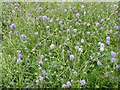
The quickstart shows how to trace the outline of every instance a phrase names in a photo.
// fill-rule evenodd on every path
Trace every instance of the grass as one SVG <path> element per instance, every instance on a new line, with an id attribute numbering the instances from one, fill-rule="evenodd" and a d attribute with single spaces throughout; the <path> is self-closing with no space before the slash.
<path id="1" fill-rule="evenodd" d="M 21 2 L 17 3 L 3 2 L 2 5 L 2 36 L 3 36 L 1 49 L 2 51 L 2 87 L 12 87 L 14 88 L 18 87 L 20 88 L 25 87 L 56 88 L 62 88 L 64 84 L 66 84 L 69 80 L 71 83 L 71 88 L 118 88 L 118 81 L 119 75 L 116 67 L 118 64 L 119 57 L 118 59 L 118 30 L 113 27 L 117 25 L 118 20 L 117 11 L 116 7 L 117 3 L 62 3 L 39 3 L 31 2 L 29 3 L 25 2 L 25 3 Z M 116 58 L 116 62 L 111 62 L 112 57 L 110 53 L 113 50 L 117 55 L 113 58 Z M 104 45 L 104 52 L 100 51 L 100 47 L 97 42 L 102 42 Z M 19 58 L 17 54 L 22 54 L 23 56 L 21 59 L 22 62 L 18 64 L 17 59 Z M 110 35 L 110 45 L 106 44 L 106 37 Z M 47 16 L 47 20 L 41 20 L 38 16 Z M 14 29 L 10 28 L 10 24 L 15 24 L 16 28 Z M 80 46 L 78 47 L 84 50 L 80 52 L 76 48 L 75 50 L 75 46 Z M 81 80 L 85 80 L 87 84 L 83 85 L 80 82 Z M 53 49 L 49 49 L 51 44 L 53 44 L 56 46 Z M 85 26 L 83 22 L 90 23 L 90 26 Z M 14 10 L 14 6 L 17 4 L 18 6 L 18 10 Z M 70 60 L 70 55 L 74 55 L 74 60 Z M 21 38 L 22 33 L 26 35 L 25 39 Z M 103 64 L 100 66 L 96 64 L 99 61 Z M 39 61 L 43 61 L 43 65 L 39 65 Z M 60 25 L 59 24 L 60 19 L 64 23 Z M 76 13 L 80 14 L 79 18 L 76 17 Z M 106 20 L 104 22 L 100 22 L 102 18 Z M 94 25 L 97 22 L 99 22 L 99 26 Z M 71 29 L 69 33 L 66 32 L 67 29 Z M 39 80 L 40 77 L 44 77 L 42 81 Z M 40 58 L 41 55 L 44 55 L 44 59 Z M 105 30 L 99 30 L 102 26 Z M 81 39 L 83 39 L 85 43 L 81 43 Z M 54 22 L 50 23 L 50 21 L 52 18 Z M 81 5 L 84 5 L 84 8 L 80 8 Z M 43 70 L 48 74 L 44 75 Z M 48 26 L 51 28 L 46 29 L 46 26 Z M 66 8 L 67 12 L 63 12 Z M 78 29 L 75 33 L 74 29 Z M 86 34 L 89 30 L 90 34 Z M 94 57 L 90 60 L 90 56 Z M 28 16 L 29 13 L 33 16 Z M 86 12 L 86 15 L 83 13 Z M 75 23 L 78 22 L 78 25 Z M 112 33 L 109 31 L 112 30 Z M 110 18 L 110 20 L 106 19 Z M 69 54 L 68 49 L 70 52 Z M 100 16 L 100 18 L 97 17 Z M 108 76 L 108 78 L 105 77 Z"/>

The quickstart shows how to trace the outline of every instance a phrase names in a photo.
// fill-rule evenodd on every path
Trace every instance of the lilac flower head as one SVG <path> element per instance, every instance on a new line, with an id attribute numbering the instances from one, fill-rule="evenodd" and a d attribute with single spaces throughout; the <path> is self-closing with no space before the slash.
<path id="1" fill-rule="evenodd" d="M 100 66 L 103 64 L 99 61 L 97 61 L 97 65 Z"/>
<path id="2" fill-rule="evenodd" d="M 116 62 L 116 59 L 114 58 L 111 59 L 112 62 Z"/>
<path id="3" fill-rule="evenodd" d="M 17 5 L 15 8 L 14 6 L 14 10 L 18 10 L 18 9 Z"/>
<path id="4" fill-rule="evenodd" d="M 67 87 L 70 87 L 71 86 L 71 82 L 69 80 L 66 84 Z"/>
<path id="5" fill-rule="evenodd" d="M 94 57 L 90 56 L 90 60 L 94 59 L 92 58 Z"/>
<path id="6" fill-rule="evenodd" d="M 109 30 L 109 33 L 112 33 L 112 30 Z"/>
<path id="7" fill-rule="evenodd" d="M 100 29 L 101 31 L 104 30 L 104 27 L 101 27 Z"/>
<path id="8" fill-rule="evenodd" d="M 76 15 L 77 19 L 80 15 L 78 12 Z"/>
<path id="9" fill-rule="evenodd" d="M 108 41 L 107 39 L 106 44 L 108 44 L 109 46 L 110 42 L 109 39 Z"/>
<path id="10" fill-rule="evenodd" d="M 19 64 L 23 61 L 21 59 L 17 59 L 17 63 Z"/>
<path id="11" fill-rule="evenodd" d="M 100 23 L 96 22 L 96 26 L 99 26 L 99 24 Z"/>
<path id="12" fill-rule="evenodd" d="M 24 56 L 22 54 L 18 54 L 18 56 L 20 59 Z"/>
<path id="13" fill-rule="evenodd" d="M 67 29 L 67 33 L 71 32 L 70 31 L 70 29 Z"/>
<path id="14" fill-rule="evenodd" d="M 75 25 L 79 25 L 79 22 L 76 22 Z"/>
<path id="15" fill-rule="evenodd" d="M 99 47 L 101 44 L 101 42 L 98 42 Z"/>
<path id="16" fill-rule="evenodd" d="M 40 63 L 38 64 L 43 65 L 43 62 L 41 61 L 38 62 Z"/>
<path id="17" fill-rule="evenodd" d="M 40 58 L 43 59 L 44 57 L 44 55 L 40 55 Z"/>
<path id="18" fill-rule="evenodd" d="M 115 57 L 116 55 L 117 54 L 113 51 L 110 52 L 110 53 L 112 57 Z"/>
<path id="19" fill-rule="evenodd" d="M 27 35 L 23 34 L 20 36 L 24 39 L 27 37 L 25 36 Z"/>
<path id="20" fill-rule="evenodd" d="M 43 17 L 43 16 L 39 16 L 39 17 L 42 21 Z"/>
<path id="21" fill-rule="evenodd" d="M 75 56 L 74 58 L 74 55 L 70 55 L 70 60 L 74 60 Z"/>
<path id="22" fill-rule="evenodd" d="M 75 46 L 75 49 L 78 50 L 79 48 L 79 46 Z"/>
<path id="23" fill-rule="evenodd" d="M 101 49 L 103 47 L 104 49 L 104 44 L 102 42 L 100 45 Z"/>
<path id="24" fill-rule="evenodd" d="M 101 19 L 100 23 L 101 21 L 101 23 L 104 22 L 104 19 Z"/>
<path id="25" fill-rule="evenodd" d="M 80 81 L 81 85 L 85 85 L 86 83 L 86 81 L 84 80 L 82 80 Z"/>
<path id="26" fill-rule="evenodd" d="M 53 19 L 52 19 L 48 22 L 52 23 L 53 21 Z"/>
<path id="27" fill-rule="evenodd" d="M 47 75 L 46 71 L 42 70 L 43 75 L 46 76 Z"/>
<path id="28" fill-rule="evenodd" d="M 42 81 L 43 81 L 44 78 L 42 77 L 41 76 L 39 80 Z"/>
<path id="29" fill-rule="evenodd" d="M 107 40 L 109 41 L 110 40 L 110 36 L 107 36 L 106 39 Z"/>
<path id="30" fill-rule="evenodd" d="M 67 12 L 66 8 L 65 10 L 64 8 L 64 12 Z"/>
<path id="31" fill-rule="evenodd" d="M 15 29 L 16 27 L 16 25 L 15 24 L 11 24 L 10 27 L 10 28 Z"/>
<path id="32" fill-rule="evenodd" d="M 116 65 L 116 68 L 120 68 L 120 65 Z"/>
<path id="33" fill-rule="evenodd" d="M 10 85 L 14 85 L 14 82 L 10 82 Z"/>
<path id="34" fill-rule="evenodd" d="M 87 31 L 88 36 L 90 33 L 90 31 Z"/>
<path id="35" fill-rule="evenodd" d="M 84 5 L 81 5 L 80 8 L 84 8 Z"/>
<path id="36" fill-rule="evenodd" d="M 59 21 L 59 24 L 62 24 L 62 21 Z"/>
<path id="37" fill-rule="evenodd" d="M 47 16 L 43 16 L 42 18 L 43 20 L 47 20 Z"/>

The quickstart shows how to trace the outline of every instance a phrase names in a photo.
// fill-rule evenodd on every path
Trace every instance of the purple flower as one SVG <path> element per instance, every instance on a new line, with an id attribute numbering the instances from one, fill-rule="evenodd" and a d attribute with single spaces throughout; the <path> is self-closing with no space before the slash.
<path id="1" fill-rule="evenodd" d="M 112 33 L 112 30 L 110 30 L 109 33 Z"/>
<path id="2" fill-rule="evenodd" d="M 10 27 L 10 28 L 15 29 L 16 27 L 16 25 L 15 24 L 11 24 Z"/>
<path id="3" fill-rule="evenodd" d="M 43 16 L 42 18 L 43 20 L 47 20 L 47 16 Z"/>
<path id="4" fill-rule="evenodd" d="M 80 15 L 78 12 L 76 15 L 77 19 Z"/>
<path id="5" fill-rule="evenodd" d="M 116 68 L 120 68 L 120 65 L 116 65 Z"/>
<path id="6" fill-rule="evenodd" d="M 75 49 L 78 50 L 79 48 L 79 46 L 75 46 Z"/>
<path id="7" fill-rule="evenodd" d="M 41 61 L 38 62 L 40 63 L 38 64 L 43 65 L 43 62 Z"/>
<path id="8" fill-rule="evenodd" d="M 65 10 L 64 8 L 64 12 L 67 12 L 66 8 Z"/>
<path id="9" fill-rule="evenodd" d="M 27 37 L 25 36 L 27 35 L 23 34 L 20 36 L 24 39 Z"/>
<path id="10" fill-rule="evenodd" d="M 10 85 L 14 85 L 14 82 L 10 82 Z"/>
<path id="11" fill-rule="evenodd" d="M 39 16 L 39 17 L 42 21 L 43 17 L 43 16 Z"/>
<path id="12" fill-rule="evenodd" d="M 67 49 L 67 53 L 70 53 L 72 51 L 68 50 Z"/>
<path id="13" fill-rule="evenodd" d="M 99 61 L 97 61 L 97 65 L 100 66 L 103 64 Z"/>
<path id="14" fill-rule="evenodd" d="M 74 60 L 75 56 L 74 58 L 74 55 L 70 55 L 70 60 Z"/>
<path id="15" fill-rule="evenodd" d="M 96 26 L 99 26 L 99 24 L 100 23 L 96 22 Z"/>
<path id="16" fill-rule="evenodd" d="M 112 57 L 115 57 L 116 55 L 117 54 L 113 51 L 110 52 L 110 53 Z"/>
<path id="17" fill-rule="evenodd" d="M 75 25 L 79 25 L 79 22 L 76 22 Z"/>
<path id="18" fill-rule="evenodd" d="M 82 5 L 79 7 L 83 9 L 84 7 L 84 5 Z"/>
<path id="19" fill-rule="evenodd" d="M 40 58 L 43 59 L 44 57 L 44 55 L 40 55 Z"/>
<path id="20" fill-rule="evenodd" d="M 19 64 L 23 61 L 21 59 L 17 59 L 17 63 Z"/>
<path id="21" fill-rule="evenodd" d="M 104 49 L 104 44 L 102 42 L 100 45 L 101 49 L 103 47 Z"/>
<path id="22" fill-rule="evenodd" d="M 69 80 L 66 84 L 67 87 L 70 87 L 71 86 L 71 82 Z"/>
<path id="23" fill-rule="evenodd" d="M 107 36 L 106 39 L 107 40 L 109 41 L 110 40 L 110 36 Z"/>
<path id="24" fill-rule="evenodd" d="M 109 39 L 108 41 L 107 39 L 106 44 L 108 44 L 109 46 L 110 42 Z"/>
<path id="25" fill-rule="evenodd" d="M 101 21 L 101 23 L 104 22 L 104 19 L 101 19 L 100 23 Z"/>
<path id="26" fill-rule="evenodd" d="M 100 29 L 101 31 L 104 30 L 104 27 L 101 27 Z"/>
<path id="27" fill-rule="evenodd" d="M 18 56 L 20 59 L 24 56 L 22 54 L 18 54 Z"/>
<path id="28" fill-rule="evenodd" d="M 101 42 L 98 42 L 99 47 L 101 44 Z"/>
<path id="29" fill-rule="evenodd" d="M 81 85 L 85 85 L 86 83 L 86 81 L 84 80 L 82 80 L 80 81 Z"/>
<path id="30" fill-rule="evenodd" d="M 59 21 L 59 24 L 62 24 L 62 21 Z"/>
<path id="31" fill-rule="evenodd" d="M 71 32 L 70 31 L 70 29 L 67 29 L 67 33 Z"/>
<path id="32" fill-rule="evenodd" d="M 17 5 L 15 8 L 14 6 L 14 10 L 18 10 L 18 9 Z"/>
<path id="33" fill-rule="evenodd" d="M 52 19 L 48 22 L 52 23 L 53 21 L 53 19 Z"/>
<path id="34" fill-rule="evenodd" d="M 104 51 L 104 47 L 100 47 L 100 51 L 103 52 Z"/>
<path id="35" fill-rule="evenodd" d="M 92 58 L 94 57 L 90 56 L 90 60 L 94 59 Z"/>
<path id="36" fill-rule="evenodd" d="M 116 62 L 116 59 L 114 58 L 111 59 L 112 62 Z"/>
<path id="37" fill-rule="evenodd" d="M 90 31 L 87 31 L 88 36 L 90 33 Z"/>
<path id="38" fill-rule="evenodd" d="M 42 70 L 43 75 L 46 76 L 47 75 L 46 71 Z"/>
<path id="39" fill-rule="evenodd" d="M 42 81 L 43 81 L 44 78 L 42 77 L 41 76 L 39 80 Z"/>

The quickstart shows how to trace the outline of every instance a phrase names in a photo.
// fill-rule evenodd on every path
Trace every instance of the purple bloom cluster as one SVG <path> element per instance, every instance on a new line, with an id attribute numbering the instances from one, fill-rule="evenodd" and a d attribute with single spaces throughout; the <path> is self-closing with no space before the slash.
<path id="1" fill-rule="evenodd" d="M 81 80 L 80 83 L 81 85 L 85 85 L 86 83 L 86 81 L 85 80 Z"/>
<path id="2" fill-rule="evenodd" d="M 11 24 L 10 27 L 10 28 L 15 29 L 16 27 L 16 25 L 15 24 Z"/>
<path id="3" fill-rule="evenodd" d="M 23 33 L 21 36 L 22 39 L 25 39 L 26 37 L 25 33 L 24 35 Z"/>
<path id="4" fill-rule="evenodd" d="M 70 55 L 70 60 L 74 60 L 75 56 L 74 58 L 74 55 Z"/>
<path id="5" fill-rule="evenodd" d="M 70 81 L 69 80 L 66 84 L 67 87 L 70 87 L 72 85 Z"/>
<path id="6" fill-rule="evenodd" d="M 99 61 L 97 61 L 97 65 L 100 66 L 103 64 Z"/>

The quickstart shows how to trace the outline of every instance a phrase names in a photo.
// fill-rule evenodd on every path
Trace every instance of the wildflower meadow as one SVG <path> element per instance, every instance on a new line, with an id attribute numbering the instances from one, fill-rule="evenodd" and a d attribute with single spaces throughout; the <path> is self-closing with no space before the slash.
<path id="1" fill-rule="evenodd" d="M 120 27 L 119 26 L 120 18 L 119 7 L 118 2 L 1 2 L 1 28 L 0 32 L 1 34 L 0 38 L 1 38 L 0 50 L 1 60 L 0 59 L 1 73 L 0 80 L 3 88 L 118 88 L 120 81 L 119 79 L 120 77 L 118 70 L 120 67 L 119 59 L 120 60 L 119 42 L 120 35 L 119 31 Z"/>

